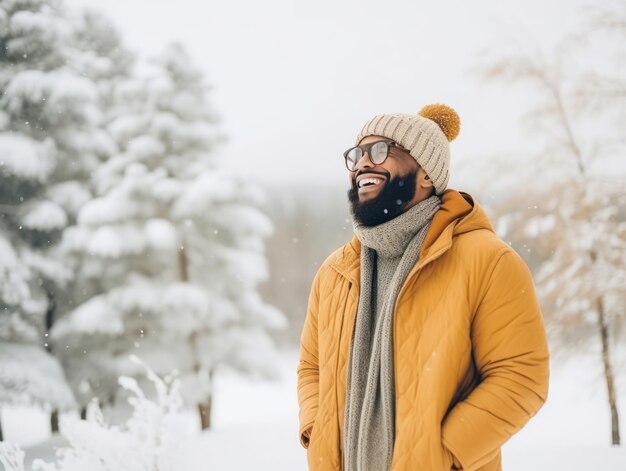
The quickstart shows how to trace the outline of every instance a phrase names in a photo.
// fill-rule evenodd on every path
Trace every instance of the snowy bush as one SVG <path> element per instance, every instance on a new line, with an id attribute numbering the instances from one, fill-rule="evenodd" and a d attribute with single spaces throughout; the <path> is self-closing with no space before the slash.
<path id="1" fill-rule="evenodd" d="M 3 466 L 5 471 L 24 471 L 24 451 L 18 446 L 14 444 L 5 442 L 0 442 L 0 462 Z"/>
<path id="2" fill-rule="evenodd" d="M 58 463 L 48 463 L 42 460 L 35 460 L 32 467 L 33 471 L 157 471 L 176 470 L 177 457 L 189 434 L 189 429 L 181 414 L 182 400 L 180 393 L 180 382 L 172 376 L 161 378 L 142 363 L 136 356 L 132 360 L 144 367 L 146 375 L 157 391 L 156 400 L 148 399 L 134 378 L 120 377 L 119 384 L 131 395 L 129 401 L 133 409 L 131 417 L 123 424 L 118 426 L 108 424 L 96 399 L 88 405 L 86 421 L 75 417 L 62 417 L 60 425 L 60 432 L 70 445 L 57 451 Z M 0 442 L 0 460 L 6 471 L 24 471 L 24 452 L 14 445 Z"/>

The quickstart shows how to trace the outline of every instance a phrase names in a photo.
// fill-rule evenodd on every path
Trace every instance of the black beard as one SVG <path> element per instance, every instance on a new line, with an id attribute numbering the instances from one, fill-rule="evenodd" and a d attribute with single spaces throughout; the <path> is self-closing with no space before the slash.
<path id="1" fill-rule="evenodd" d="M 356 222 L 365 226 L 375 226 L 387 222 L 403 213 L 407 205 L 415 196 L 417 171 L 411 171 L 407 175 L 386 180 L 383 187 L 376 198 L 363 202 L 359 202 L 358 189 L 355 179 L 352 182 L 352 186 L 348 191 L 348 198 L 350 203 L 352 215 Z"/>

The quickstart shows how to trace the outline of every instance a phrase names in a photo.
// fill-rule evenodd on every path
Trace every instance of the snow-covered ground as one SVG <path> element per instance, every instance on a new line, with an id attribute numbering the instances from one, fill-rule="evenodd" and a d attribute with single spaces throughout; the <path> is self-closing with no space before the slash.
<path id="1" fill-rule="evenodd" d="M 306 469 L 305 451 L 299 446 L 297 428 L 297 409 L 295 372 L 298 353 L 291 351 L 283 355 L 284 360 L 281 366 L 282 379 L 275 383 L 255 381 L 224 373 L 217 379 L 214 407 L 214 428 L 189 443 L 180 462 L 180 470 L 282 470 L 297 471 Z M 523 430 L 506 443 L 503 449 L 503 466 L 505 471 L 550 470 L 588 471 L 626 470 L 626 444 L 616 448 L 610 445 L 610 422 L 605 390 L 598 361 L 589 357 L 581 357 L 562 366 L 553 365 L 549 401 Z M 38 457 L 52 459 L 54 447 L 64 444 L 58 436 L 50 440 L 46 432 L 47 418 L 31 411 L 27 415 L 23 409 L 3 412 L 6 439 L 28 446 L 27 455 L 28 461 Z M 626 397 L 623 380 L 618 385 L 620 394 L 618 406 L 626 407 Z M 618 363 L 617 373 L 625 374 Z M 196 420 L 195 416 L 190 415 L 188 420 Z M 622 419 L 622 429 L 626 424 Z"/>

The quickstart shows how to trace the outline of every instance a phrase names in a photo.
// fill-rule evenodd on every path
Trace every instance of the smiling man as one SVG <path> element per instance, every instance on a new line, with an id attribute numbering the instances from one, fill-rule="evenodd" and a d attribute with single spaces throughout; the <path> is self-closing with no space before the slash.
<path id="1" fill-rule="evenodd" d="M 548 398 L 549 353 L 543 320 L 530 272 L 520 256 L 495 234 L 491 223 L 477 201 L 467 193 L 446 188 L 449 178 L 450 142 L 457 136 L 460 126 L 458 114 L 448 106 L 437 104 L 424 107 L 418 114 L 380 114 L 367 122 L 343 157 L 349 174 L 349 196 L 355 237 L 325 260 L 314 279 L 301 339 L 300 360 L 297 370 L 301 444 L 306 448 L 310 470 L 380 471 L 501 470 L 501 446 L 527 423 Z"/>

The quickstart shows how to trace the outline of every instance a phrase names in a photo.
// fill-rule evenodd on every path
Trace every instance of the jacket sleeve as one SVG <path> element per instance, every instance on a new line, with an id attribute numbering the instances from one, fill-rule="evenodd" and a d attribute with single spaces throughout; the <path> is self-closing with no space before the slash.
<path id="1" fill-rule="evenodd" d="M 549 372 L 549 353 L 544 323 L 530 272 L 522 258 L 512 249 L 506 248 L 495 260 L 472 321 L 471 336 L 474 359 L 482 381 L 464 400 L 459 402 L 447 415 L 442 425 L 442 443 L 460 462 L 464 471 L 474 471 L 494 458 L 503 444 L 535 415 L 547 399 Z"/>
<path id="2" fill-rule="evenodd" d="M 309 298 L 306 316 L 301 338 L 299 361 L 297 369 L 297 390 L 299 406 L 300 436 L 300 441 L 303 447 L 307 448 L 312 427 L 318 410 L 319 386 L 318 331 L 319 281 L 321 269 L 314 278 Z"/>

